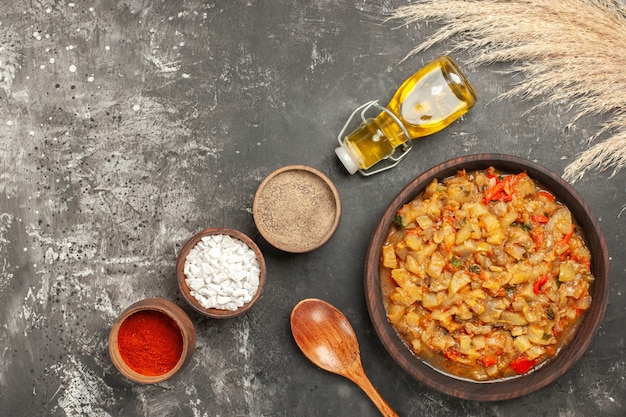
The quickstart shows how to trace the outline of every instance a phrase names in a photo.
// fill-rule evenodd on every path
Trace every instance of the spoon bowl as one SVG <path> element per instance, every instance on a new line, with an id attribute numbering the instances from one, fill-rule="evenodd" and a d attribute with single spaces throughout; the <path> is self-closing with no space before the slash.
<path id="1" fill-rule="evenodd" d="M 365 392 L 378 408 L 383 415 L 389 417 L 397 417 L 397 415 L 389 405 L 380 395 L 373 386 L 366 375 L 362 365 L 357 337 L 350 323 L 343 313 L 327 302 L 317 299 L 306 299 L 299 302 L 293 309 L 291 313 L 291 330 L 296 343 L 307 358 L 322 369 L 345 377 L 357 384 Z"/>

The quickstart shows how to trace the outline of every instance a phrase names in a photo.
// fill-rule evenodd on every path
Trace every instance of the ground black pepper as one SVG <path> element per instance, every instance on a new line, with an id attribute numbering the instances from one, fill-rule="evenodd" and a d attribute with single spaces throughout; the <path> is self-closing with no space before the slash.
<path id="1" fill-rule="evenodd" d="M 304 252 L 314 248 L 321 243 L 334 231 L 339 208 L 337 197 L 329 185 L 315 173 L 305 169 L 294 169 L 280 172 L 273 176 L 269 176 L 259 189 L 255 198 L 254 214 L 257 227 L 268 242 L 278 248 L 292 252 Z"/>

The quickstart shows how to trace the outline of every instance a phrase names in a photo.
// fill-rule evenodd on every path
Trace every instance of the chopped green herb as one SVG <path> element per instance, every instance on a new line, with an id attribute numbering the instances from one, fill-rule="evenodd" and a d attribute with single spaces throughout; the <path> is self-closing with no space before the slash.
<path id="1" fill-rule="evenodd" d="M 473 273 L 477 273 L 477 274 L 481 272 L 481 269 L 479 265 L 474 264 L 469 267 L 469 271 Z"/>
<path id="2" fill-rule="evenodd" d="M 401 229 L 405 228 L 404 227 L 403 219 L 401 215 L 397 214 L 393 219 L 392 222 L 397 228 Z"/>
<path id="3" fill-rule="evenodd" d="M 551 320 L 555 318 L 554 312 L 551 308 L 547 308 L 549 309 L 546 309 L 546 314 L 548 318 L 549 319 Z"/>
<path id="4" fill-rule="evenodd" d="M 552 337 L 547 333 L 544 333 L 542 337 L 543 340 L 548 340 Z"/>
<path id="5" fill-rule="evenodd" d="M 512 225 L 520 227 L 526 231 L 530 231 L 532 230 L 532 226 L 528 224 L 519 222 L 513 222 Z"/>
<path id="6" fill-rule="evenodd" d="M 462 260 L 455 256 L 453 256 L 450 261 L 453 267 L 455 268 L 459 268 L 463 265 Z"/>

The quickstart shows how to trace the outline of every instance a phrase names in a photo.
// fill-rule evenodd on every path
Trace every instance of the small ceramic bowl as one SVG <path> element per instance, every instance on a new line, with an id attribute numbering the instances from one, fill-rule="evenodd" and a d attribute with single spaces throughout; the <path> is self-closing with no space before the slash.
<path id="1" fill-rule="evenodd" d="M 208 228 L 194 235 L 182 248 L 178 256 L 176 267 L 176 273 L 178 286 L 182 296 L 193 309 L 207 317 L 222 319 L 235 317 L 245 312 L 251 308 L 260 297 L 264 289 L 266 280 L 266 267 L 264 258 L 260 250 L 253 240 L 243 233 L 234 229 L 224 228 Z M 192 249 L 201 241 L 203 237 L 212 235 L 227 235 L 243 242 L 255 252 L 260 272 L 258 289 L 250 301 L 235 310 L 222 309 L 216 308 L 206 308 L 191 294 L 191 290 L 186 282 L 185 267 L 186 259 Z"/>
<path id="2" fill-rule="evenodd" d="M 281 168 L 269 174 L 260 184 L 255 195 L 253 205 L 253 215 L 256 226 L 260 233 L 267 242 L 276 248 L 289 253 L 303 253 L 312 251 L 320 247 L 330 239 L 338 227 L 341 214 L 341 205 L 339 195 L 334 185 L 324 174 L 313 168 L 301 165 L 293 165 Z"/>
<path id="3" fill-rule="evenodd" d="M 550 170 L 529 160 L 509 155 L 493 154 L 480 154 L 456 158 L 438 165 L 421 174 L 404 187 L 387 208 L 373 234 L 366 258 L 365 275 L 366 303 L 375 329 L 384 346 L 400 366 L 412 376 L 434 389 L 459 398 L 483 401 L 497 401 L 515 398 L 539 390 L 557 379 L 582 357 L 589 346 L 604 316 L 608 302 L 609 280 L 609 265 L 608 250 L 600 225 L 587 204 L 574 188 Z M 381 249 L 395 215 L 402 205 L 412 200 L 435 179 L 441 180 L 454 175 L 460 170 L 472 171 L 486 169 L 491 166 L 504 172 L 514 173 L 526 171 L 528 175 L 554 194 L 558 200 L 569 208 L 574 219 L 583 230 L 592 258 L 592 269 L 595 279 L 592 289 L 592 303 L 574 337 L 559 351 L 558 355 L 537 369 L 520 376 L 482 382 L 458 378 L 437 369 L 420 359 L 409 349 L 388 320 L 381 291 L 380 270 Z"/>
<path id="4" fill-rule="evenodd" d="M 158 298 L 152 298 L 139 301 L 131 305 L 123 311 L 119 318 L 116 320 L 109 334 L 108 347 L 110 357 L 114 365 L 122 375 L 133 381 L 144 384 L 152 384 L 164 381 L 172 377 L 184 368 L 191 359 L 195 350 L 196 342 L 196 333 L 193 325 L 190 319 L 184 311 L 177 305 L 167 300 Z M 180 332 L 181 337 L 182 349 L 178 360 L 169 371 L 156 375 L 145 375 L 135 370 L 126 363 L 120 350 L 119 339 L 120 328 L 132 315 L 144 312 L 152 312 L 165 315 L 171 319 Z"/>

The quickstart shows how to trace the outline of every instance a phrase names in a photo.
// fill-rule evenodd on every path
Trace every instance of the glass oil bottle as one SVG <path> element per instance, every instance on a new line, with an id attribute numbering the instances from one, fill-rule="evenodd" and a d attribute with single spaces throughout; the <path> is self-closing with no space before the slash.
<path id="1" fill-rule="evenodd" d="M 463 115 L 474 106 L 477 98 L 474 89 L 451 58 L 446 55 L 432 61 L 406 80 L 396 92 L 387 107 L 382 107 L 375 101 L 368 102 L 354 111 L 344 126 L 338 137 L 340 146 L 336 148 L 335 152 L 349 173 L 353 174 L 358 171 L 364 175 L 370 175 L 395 166 L 411 148 L 413 139 L 429 135 L 441 130 Z M 358 128 L 344 137 L 344 133 L 351 121 L 360 111 L 362 122 Z M 381 112 L 375 118 L 366 118 L 365 113 L 371 109 L 377 109 Z M 374 167 L 383 160 L 390 160 L 390 163 L 381 168 Z M 396 149 L 402 145 L 402 152 L 396 157 Z"/>

